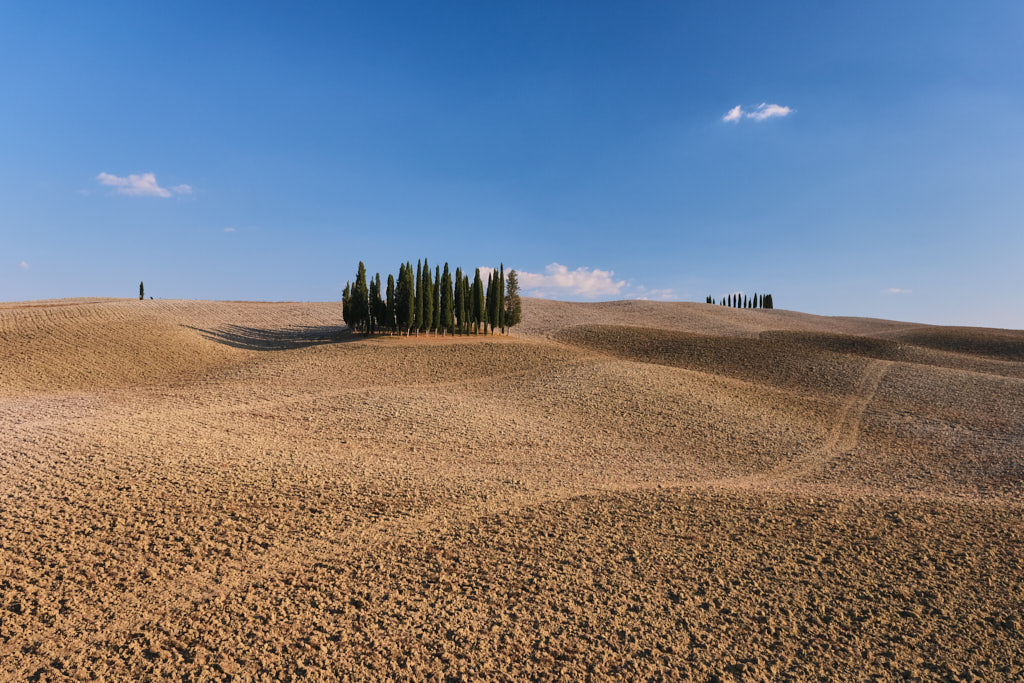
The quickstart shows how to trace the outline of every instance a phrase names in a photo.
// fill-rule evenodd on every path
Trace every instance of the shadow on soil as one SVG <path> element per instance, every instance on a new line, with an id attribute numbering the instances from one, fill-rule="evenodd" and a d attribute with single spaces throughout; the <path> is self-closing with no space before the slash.
<path id="1" fill-rule="evenodd" d="M 215 329 L 205 329 L 191 326 L 187 327 L 201 334 L 205 338 L 229 346 L 242 349 L 266 351 L 295 349 L 318 345 L 349 342 L 362 338 L 353 335 L 347 326 L 306 326 L 283 329 L 267 329 L 233 325 L 229 325 Z"/>

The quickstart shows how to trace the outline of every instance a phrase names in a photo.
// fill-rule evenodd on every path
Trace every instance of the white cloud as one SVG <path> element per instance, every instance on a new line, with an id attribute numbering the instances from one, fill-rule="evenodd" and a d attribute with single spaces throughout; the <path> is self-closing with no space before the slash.
<path id="1" fill-rule="evenodd" d="M 222 230 L 226 233 L 233 233 L 237 232 L 237 229 L 233 227 L 226 227 Z"/>
<path id="2" fill-rule="evenodd" d="M 892 294 L 908 294 L 912 292 L 912 290 L 895 287 L 884 290 L 885 293 Z"/>
<path id="3" fill-rule="evenodd" d="M 614 280 L 614 271 L 608 271 L 581 266 L 573 270 L 556 262 L 547 265 L 543 274 L 518 271 L 520 285 L 525 293 L 541 296 L 562 296 L 566 295 L 593 298 L 605 296 L 620 296 L 626 285 L 626 280 Z"/>
<path id="4" fill-rule="evenodd" d="M 759 121 L 775 117 L 784 117 L 789 115 L 793 110 L 787 106 L 782 106 L 775 104 L 769 104 L 762 102 L 754 111 L 747 114 L 747 117 Z"/>
<path id="5" fill-rule="evenodd" d="M 18 265 L 20 269 L 25 270 L 29 270 L 30 266 L 28 262 L 24 260 L 21 260 Z"/>
<path id="6" fill-rule="evenodd" d="M 130 174 L 126 178 L 103 172 L 95 176 L 100 184 L 114 188 L 116 193 L 128 196 L 144 196 L 168 198 L 175 194 L 192 194 L 193 190 L 189 185 L 177 185 L 169 189 L 158 186 L 154 173 Z"/>
<path id="7" fill-rule="evenodd" d="M 726 122 L 738 122 L 743 118 L 752 119 L 756 121 L 762 121 L 770 118 L 787 116 L 795 111 L 790 107 L 762 102 L 751 111 L 744 111 L 740 105 L 738 105 L 728 111 L 721 119 Z"/>

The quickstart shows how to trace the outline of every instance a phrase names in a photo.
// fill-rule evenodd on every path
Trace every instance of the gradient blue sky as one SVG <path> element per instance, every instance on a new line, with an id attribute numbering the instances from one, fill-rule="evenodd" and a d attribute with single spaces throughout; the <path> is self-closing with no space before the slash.
<path id="1" fill-rule="evenodd" d="M 666 298 L 698 301 L 732 291 L 772 291 L 778 306 L 821 314 L 873 316 L 941 323 L 1024 328 L 1024 2 L 814 2 L 800 3 L 480 3 L 152 3 L 6 2 L 0 15 L 0 300 L 76 296 L 133 296 L 141 278 L 157 298 L 335 300 L 361 258 L 372 272 L 395 270 L 399 261 L 421 257 L 470 267 L 505 262 L 550 296 L 569 299 Z M 761 102 L 791 108 L 787 116 L 722 120 L 734 106 L 753 113 Z M 155 184 L 104 185 L 150 172 Z"/>

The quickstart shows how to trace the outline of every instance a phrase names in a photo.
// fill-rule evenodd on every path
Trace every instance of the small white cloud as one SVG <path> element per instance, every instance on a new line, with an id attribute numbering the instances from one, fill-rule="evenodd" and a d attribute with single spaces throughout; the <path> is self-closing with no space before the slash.
<path id="1" fill-rule="evenodd" d="M 789 115 L 793 110 L 787 106 L 782 106 L 775 104 L 768 104 L 763 102 L 757 106 L 755 110 L 747 114 L 746 116 L 757 121 L 762 121 L 769 118 L 778 117 L 784 117 Z"/>
<path id="2" fill-rule="evenodd" d="M 908 294 L 912 292 L 912 290 L 895 287 L 884 290 L 885 293 L 892 294 Z"/>
<path id="3" fill-rule="evenodd" d="M 20 269 L 25 270 L 29 270 L 30 266 L 28 262 L 24 260 L 21 260 L 18 265 Z"/>
<path id="4" fill-rule="evenodd" d="M 174 186 L 170 189 L 159 186 L 153 173 L 129 174 L 126 178 L 103 172 L 95 176 L 101 185 L 114 188 L 116 193 L 128 196 L 144 196 L 168 198 L 175 194 L 192 194 L 193 190 L 191 186 L 183 184 Z"/>
<path id="5" fill-rule="evenodd" d="M 723 121 L 737 123 L 743 118 L 752 119 L 756 121 L 762 121 L 770 118 L 787 116 L 795 111 L 790 107 L 774 104 L 770 104 L 762 102 L 751 111 L 744 111 L 740 105 L 738 105 L 729 110 L 722 118 Z"/>
<path id="6" fill-rule="evenodd" d="M 524 291 L 540 296 L 553 296 L 566 295 L 593 298 L 604 296 L 620 296 L 626 284 L 626 280 L 614 280 L 614 271 L 608 271 L 582 266 L 570 271 L 566 266 L 556 263 L 547 265 L 543 274 L 518 271 L 520 285 Z"/>
<path id="7" fill-rule="evenodd" d="M 85 197 L 89 196 L 90 194 L 89 190 L 85 189 L 79 189 L 78 191 L 77 189 L 77 193 L 82 196 Z"/>
<path id="8" fill-rule="evenodd" d="M 237 232 L 237 229 L 233 227 L 226 227 L 222 230 L 226 233 L 233 233 Z"/>

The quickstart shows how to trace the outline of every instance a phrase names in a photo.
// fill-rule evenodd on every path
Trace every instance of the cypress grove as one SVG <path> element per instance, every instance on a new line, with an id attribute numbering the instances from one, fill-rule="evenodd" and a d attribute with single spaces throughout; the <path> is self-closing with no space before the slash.
<path id="1" fill-rule="evenodd" d="M 718 305 L 739 308 L 762 309 L 773 309 L 772 294 L 759 294 L 755 293 L 750 297 L 736 293 L 725 295 L 718 303 Z M 705 298 L 705 303 L 712 304 L 716 303 L 715 299 L 709 295 Z"/>
<path id="2" fill-rule="evenodd" d="M 452 272 L 448 263 L 437 265 L 431 274 L 428 259 L 418 260 L 414 271 L 411 262 L 400 263 L 397 276 L 388 273 L 385 290 L 380 272 L 368 279 L 364 263 L 359 261 L 355 282 L 347 282 L 342 295 L 342 317 L 351 330 L 365 334 L 383 332 L 406 335 L 423 333 L 446 334 L 488 333 L 493 334 L 498 330 L 505 334 L 522 319 L 517 272 L 511 269 L 506 275 L 503 263 L 496 269 L 489 269 L 486 284 L 478 267 L 472 281 L 461 267 Z"/>

